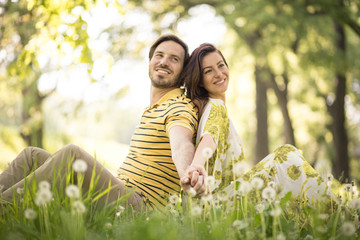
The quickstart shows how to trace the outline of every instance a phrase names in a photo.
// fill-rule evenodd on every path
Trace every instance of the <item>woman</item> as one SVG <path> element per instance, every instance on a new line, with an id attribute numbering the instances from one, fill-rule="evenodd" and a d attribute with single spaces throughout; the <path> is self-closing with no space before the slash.
<path id="1" fill-rule="evenodd" d="M 220 51 L 210 44 L 204 43 L 194 50 L 190 58 L 189 63 L 184 71 L 183 76 L 188 97 L 198 106 L 201 116 L 197 133 L 196 144 L 197 147 L 193 161 L 187 172 L 188 179 L 182 179 L 184 182 L 189 181 L 194 185 L 191 179 L 195 171 L 202 165 L 206 168 L 208 175 L 212 175 L 215 179 L 215 183 L 210 185 L 210 192 L 214 193 L 224 191 L 231 197 L 234 193 L 234 185 L 230 182 L 240 181 L 240 187 L 243 181 L 249 182 L 256 177 L 261 177 L 264 181 L 264 188 L 270 182 L 275 182 L 277 187 L 281 187 L 284 192 L 291 191 L 298 200 L 307 201 L 311 201 L 323 195 L 329 200 L 332 195 L 326 184 L 319 175 L 303 157 L 299 151 L 294 147 L 290 145 L 284 145 L 265 158 L 249 171 L 245 174 L 241 174 L 241 169 L 239 169 L 240 162 L 244 161 L 244 148 L 241 140 L 228 116 L 227 109 L 225 104 L 226 98 L 225 94 L 229 83 L 229 71 L 227 62 Z M 210 148 L 212 153 L 207 156 L 206 149 Z"/>

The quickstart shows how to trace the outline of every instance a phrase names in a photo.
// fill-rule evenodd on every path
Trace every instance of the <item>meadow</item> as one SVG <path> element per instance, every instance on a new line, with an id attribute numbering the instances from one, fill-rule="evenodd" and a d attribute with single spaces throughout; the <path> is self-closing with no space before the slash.
<path id="1" fill-rule="evenodd" d="M 126 196 L 122 197 L 119 201 L 102 209 L 97 209 L 96 203 L 98 199 L 111 189 L 109 187 L 101 193 L 94 192 L 91 188 L 86 194 L 81 192 L 82 177 L 85 168 L 78 159 L 73 166 L 73 171 L 66 176 L 65 186 L 56 186 L 56 178 L 50 183 L 46 181 L 27 181 L 23 189 L 13 189 L 13 199 L 11 203 L 1 201 L 0 218 L 0 239 L 275 239 L 359 239 L 360 234 L 358 217 L 360 206 L 359 192 L 354 183 L 342 185 L 330 176 L 326 180 L 328 185 L 335 194 L 334 201 L 324 202 L 322 198 L 311 202 L 296 198 L 290 193 L 284 193 L 270 181 L 265 185 L 261 178 L 255 178 L 250 182 L 239 182 L 235 183 L 235 194 L 230 197 L 224 193 L 208 194 L 200 199 L 191 197 L 191 193 L 182 197 L 175 195 L 169 196 L 167 206 L 162 210 L 136 212 L 129 208 L 124 208 L 126 201 Z M 206 179 L 207 185 L 212 185 L 213 180 L 211 176 Z M 93 176 L 92 185 L 97 184 L 97 179 Z M 76 172 L 77 181 L 73 180 Z"/>

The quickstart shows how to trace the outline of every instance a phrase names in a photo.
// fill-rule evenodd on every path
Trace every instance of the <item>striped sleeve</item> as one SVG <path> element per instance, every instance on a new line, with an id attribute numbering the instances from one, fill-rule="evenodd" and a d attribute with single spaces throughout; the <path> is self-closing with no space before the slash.
<path id="1" fill-rule="evenodd" d="M 178 103 L 171 104 L 169 107 L 165 121 L 166 128 L 167 134 L 171 128 L 175 126 L 182 126 L 189 129 L 191 132 L 196 133 L 198 122 L 197 112 L 194 106 L 186 102 L 176 102 Z"/>

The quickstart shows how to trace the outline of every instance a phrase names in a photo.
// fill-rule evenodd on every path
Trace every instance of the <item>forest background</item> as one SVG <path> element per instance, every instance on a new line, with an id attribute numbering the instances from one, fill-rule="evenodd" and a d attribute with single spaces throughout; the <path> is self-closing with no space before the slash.
<path id="1" fill-rule="evenodd" d="M 230 116 L 245 144 L 247 162 L 256 163 L 279 145 L 290 143 L 301 149 L 306 159 L 323 175 L 330 173 L 343 182 L 360 181 L 360 2 L 356 0 L 226 0 L 219 1 L 175 0 L 142 1 L 132 0 L 103 1 L 81 0 L 64 1 L 56 0 L 0 0 L 0 169 L 4 169 L 8 163 L 26 146 L 42 147 L 52 153 L 67 144 L 72 143 L 81 146 L 114 171 L 118 168 L 126 155 L 131 136 L 145 107 L 149 103 L 148 54 L 149 46 L 162 33 L 174 32 L 188 43 L 191 51 L 203 42 L 213 43 L 222 50 L 229 63 L 231 78 L 226 100 Z"/>

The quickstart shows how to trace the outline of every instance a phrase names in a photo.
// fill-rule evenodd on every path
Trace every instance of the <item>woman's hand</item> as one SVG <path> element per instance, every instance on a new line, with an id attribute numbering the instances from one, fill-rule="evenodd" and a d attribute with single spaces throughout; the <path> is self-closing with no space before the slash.
<path id="1" fill-rule="evenodd" d="M 196 191 L 196 195 L 192 197 L 200 197 L 204 195 L 206 191 L 205 180 L 207 174 L 205 170 L 204 166 L 193 164 L 189 166 L 188 166 L 183 177 L 180 180 L 180 184 L 184 191 L 184 192 L 188 194 L 190 190 L 190 188 L 192 188 Z"/>

